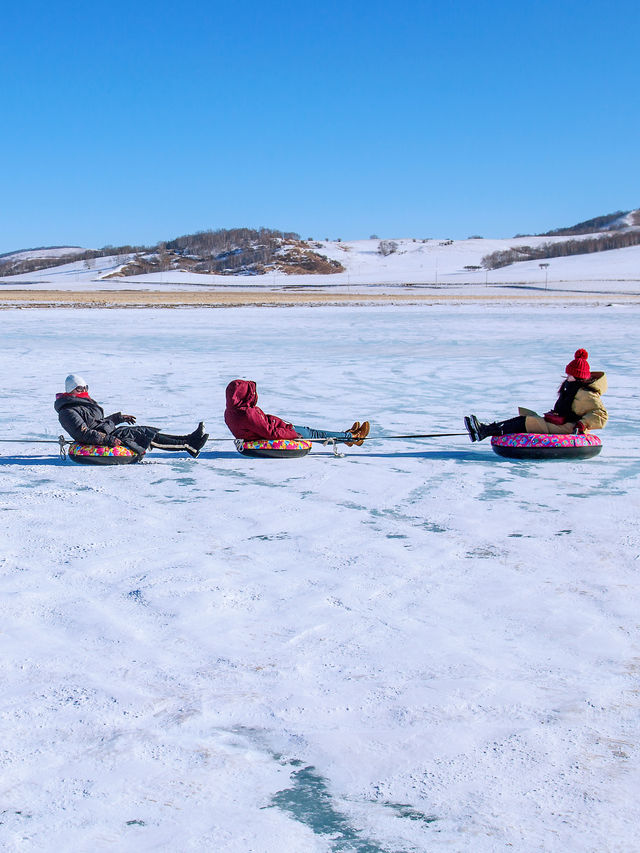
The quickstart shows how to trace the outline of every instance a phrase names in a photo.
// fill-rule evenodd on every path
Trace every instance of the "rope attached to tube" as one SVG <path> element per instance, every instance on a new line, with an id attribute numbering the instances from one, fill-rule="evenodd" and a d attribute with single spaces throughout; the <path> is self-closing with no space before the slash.
<path id="1" fill-rule="evenodd" d="M 67 445 L 71 445 L 73 441 L 66 439 L 62 434 L 56 439 L 0 439 L 0 443 L 11 443 L 34 444 L 42 443 L 47 444 L 57 444 L 59 447 L 59 455 L 62 460 L 67 459 Z M 382 441 L 387 440 L 402 439 L 406 440 L 461 436 L 467 435 L 467 433 L 435 433 L 433 434 L 418 434 L 383 436 L 369 436 L 359 440 L 359 443 L 365 441 L 378 440 Z M 345 441 L 341 439 L 329 438 L 324 438 L 320 439 L 304 439 L 309 442 L 322 443 L 324 446 L 331 445 L 335 456 L 339 457 L 345 455 L 338 452 L 337 445 Z M 209 438 L 207 442 L 223 442 L 236 441 L 236 438 Z"/>

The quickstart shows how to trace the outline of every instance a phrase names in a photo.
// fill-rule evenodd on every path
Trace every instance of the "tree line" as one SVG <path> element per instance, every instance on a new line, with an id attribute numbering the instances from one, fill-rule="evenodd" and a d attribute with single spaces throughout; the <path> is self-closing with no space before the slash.
<path id="1" fill-rule="evenodd" d="M 323 273 L 338 272 L 344 269 L 342 265 L 310 249 L 297 233 L 265 228 L 235 228 L 202 231 L 182 236 L 166 242 L 160 242 L 154 246 L 106 246 L 101 249 L 84 251 L 53 258 L 18 259 L 8 256 L 0 259 L 0 276 L 34 272 L 71 263 L 83 262 L 85 269 L 91 269 L 100 257 L 115 256 L 123 266 L 106 277 L 138 275 L 171 270 L 183 270 L 200 273 L 259 275 L 276 268 L 288 273 L 298 272 Z"/>
<path id="2" fill-rule="evenodd" d="M 524 245 L 505 250 L 499 250 L 483 257 L 482 265 L 485 269 L 492 270 L 507 266 L 513 263 L 528 260 L 538 260 L 592 253 L 628 247 L 640 244 L 640 230 L 632 231 L 614 231 L 608 234 L 600 235 L 585 239 L 556 242 L 546 242 L 536 247 Z"/>
<path id="3" fill-rule="evenodd" d="M 632 211 L 617 211 L 612 213 L 587 220 L 567 228 L 558 228 L 535 236 L 573 236 L 583 234 L 587 234 L 607 230 L 620 230 L 626 228 L 626 224 L 621 224 L 616 221 L 627 215 Z"/>
<path id="4" fill-rule="evenodd" d="M 0 258 L 0 275 L 17 275 L 84 261 L 87 267 L 98 258 L 111 256 L 122 256 L 124 262 L 129 260 L 138 271 L 147 272 L 173 268 L 188 268 L 198 272 L 211 272 L 236 271 L 272 262 L 284 243 L 296 242 L 301 239 L 297 233 L 265 228 L 256 229 L 244 228 L 201 231 L 151 246 L 138 246 L 128 245 L 116 246 L 108 245 L 98 249 L 91 249 L 51 258 L 14 258 L 10 254 Z"/>
<path id="5" fill-rule="evenodd" d="M 98 258 L 109 256 L 126 256 L 151 250 L 145 247 L 138 247 L 126 245 L 118 247 L 106 246 L 101 249 L 83 251 L 51 258 L 39 257 L 41 258 L 20 259 L 12 258 L 10 255 L 0 259 L 0 275 L 14 275 L 33 272 L 44 269 L 56 267 L 71 263 L 83 261 L 93 261 Z"/>

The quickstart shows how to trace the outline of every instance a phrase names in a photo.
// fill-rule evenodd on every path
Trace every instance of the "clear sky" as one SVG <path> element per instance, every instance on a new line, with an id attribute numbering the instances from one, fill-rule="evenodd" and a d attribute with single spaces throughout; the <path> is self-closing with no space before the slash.
<path id="1" fill-rule="evenodd" d="M 565 2 L 561 0 L 463 2 L 327 0 L 323 2 L 252 2 L 113 0 L 103 3 L 22 1 L 4 8 L 0 41 L 0 149 L 2 205 L 0 252 L 36 246 L 150 243 L 207 228 L 267 226 L 318 238 L 411 237 L 501 237 L 543 231 L 616 210 L 640 207 L 640 60 L 640 7 L 636 0 Z"/>

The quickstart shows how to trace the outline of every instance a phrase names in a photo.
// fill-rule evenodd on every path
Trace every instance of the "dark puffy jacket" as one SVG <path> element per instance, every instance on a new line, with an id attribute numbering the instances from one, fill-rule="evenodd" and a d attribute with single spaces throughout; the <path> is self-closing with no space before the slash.
<path id="1" fill-rule="evenodd" d="M 224 416 L 225 421 L 232 434 L 237 438 L 248 440 L 261 439 L 291 439 L 300 437 L 291 424 L 286 422 L 277 416 L 266 414 L 256 405 L 258 398 L 255 382 L 237 379 L 230 382 L 226 389 L 226 408 Z"/>
<path id="2" fill-rule="evenodd" d="M 57 394 L 54 406 L 61 425 L 72 437 L 76 441 L 85 444 L 112 446 L 112 435 L 117 425 L 123 423 L 124 419 L 120 411 L 105 418 L 103 410 L 98 403 L 89 397 L 81 397 L 68 394 Z"/>

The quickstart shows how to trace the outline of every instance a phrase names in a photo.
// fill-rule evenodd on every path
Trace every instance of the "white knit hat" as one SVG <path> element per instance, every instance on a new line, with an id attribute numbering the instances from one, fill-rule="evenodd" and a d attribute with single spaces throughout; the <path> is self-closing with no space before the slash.
<path id="1" fill-rule="evenodd" d="M 87 386 L 88 383 L 80 376 L 76 374 L 71 374 L 66 377 L 65 382 L 65 392 L 68 393 L 72 392 L 76 387 L 81 386 Z"/>

